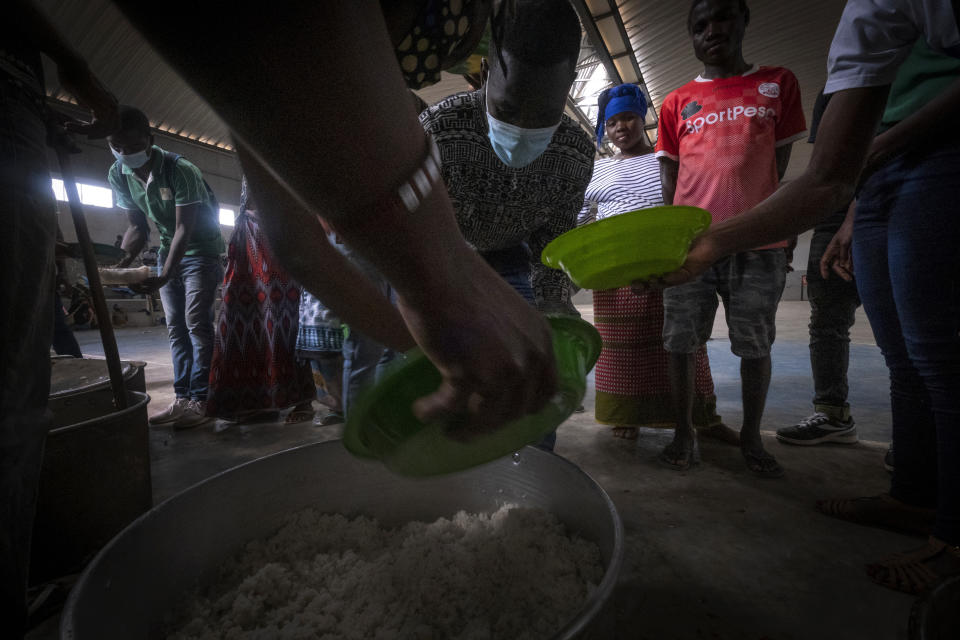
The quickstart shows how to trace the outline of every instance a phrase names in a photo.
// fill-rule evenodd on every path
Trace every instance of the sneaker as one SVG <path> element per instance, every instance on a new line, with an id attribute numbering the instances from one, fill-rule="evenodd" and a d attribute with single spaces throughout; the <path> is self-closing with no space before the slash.
<path id="1" fill-rule="evenodd" d="M 206 402 L 194 399 L 189 402 L 182 416 L 173 423 L 173 428 L 177 430 L 181 430 L 193 428 L 212 421 L 211 417 L 206 416 Z"/>
<path id="2" fill-rule="evenodd" d="M 317 413 L 313 419 L 313 426 L 327 426 L 344 423 L 345 421 L 343 414 L 336 411 L 331 411 L 325 414 Z"/>
<path id="3" fill-rule="evenodd" d="M 176 398 L 167 408 L 151 416 L 148 421 L 150 425 L 157 425 L 171 423 L 181 418 L 186 410 L 190 400 L 186 398 Z"/>
<path id="4" fill-rule="evenodd" d="M 893 475 L 895 469 L 894 458 L 894 453 L 893 448 L 891 445 L 886 452 L 883 459 L 883 465 L 886 471 Z"/>
<path id="5" fill-rule="evenodd" d="M 777 439 L 786 443 L 800 445 L 814 445 L 827 442 L 832 442 L 846 444 L 854 444 L 858 442 L 858 437 L 852 417 L 844 421 L 835 419 L 822 412 L 817 412 L 802 420 L 796 425 L 779 429 L 775 432 Z"/>

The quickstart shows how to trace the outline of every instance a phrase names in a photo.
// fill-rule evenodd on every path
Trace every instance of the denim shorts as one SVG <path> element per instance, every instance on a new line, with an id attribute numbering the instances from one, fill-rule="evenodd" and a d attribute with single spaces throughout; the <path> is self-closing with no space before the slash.
<path id="1" fill-rule="evenodd" d="M 732 353 L 742 358 L 753 359 L 768 356 L 776 334 L 775 324 L 777 308 L 785 285 L 786 267 L 786 255 L 784 249 L 768 249 L 740 253 L 720 260 L 695 281 L 666 289 L 663 296 L 664 308 L 663 336 L 665 349 L 672 353 L 693 353 L 710 338 L 718 303 L 718 296 L 723 300 Z"/>

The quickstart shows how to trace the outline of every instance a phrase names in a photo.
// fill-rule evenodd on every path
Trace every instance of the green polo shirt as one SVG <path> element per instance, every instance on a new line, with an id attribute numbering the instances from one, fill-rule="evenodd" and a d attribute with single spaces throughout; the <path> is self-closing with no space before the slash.
<path id="1" fill-rule="evenodd" d="M 160 252 L 168 253 L 176 227 L 176 207 L 199 203 L 203 204 L 187 246 L 186 256 L 218 257 L 226 250 L 219 227 L 219 211 L 214 210 L 213 201 L 208 194 L 199 169 L 182 156 L 176 163 L 173 172 L 164 172 L 162 163 L 169 162 L 161 148 L 154 144 L 149 162 L 150 174 L 145 183 L 132 169 L 116 161 L 110 168 L 108 178 L 113 190 L 118 207 L 127 210 L 140 210 L 152 220 L 161 234 Z M 130 196 L 120 187 L 125 181 Z M 172 175 L 172 185 L 167 182 L 167 173 Z"/>

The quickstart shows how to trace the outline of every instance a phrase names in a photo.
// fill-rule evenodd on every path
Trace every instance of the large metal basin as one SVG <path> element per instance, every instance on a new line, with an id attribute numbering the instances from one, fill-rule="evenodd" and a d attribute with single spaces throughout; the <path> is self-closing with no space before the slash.
<path id="1" fill-rule="evenodd" d="M 604 626 L 610 620 L 604 609 L 615 585 L 623 554 L 623 527 L 614 506 L 604 491 L 585 473 L 562 457 L 529 447 L 514 455 L 460 473 L 423 479 L 397 477 L 380 464 L 351 457 L 338 440 L 299 447 L 250 462 L 213 477 L 169 499 L 142 516 L 111 541 L 90 564 L 74 588 L 62 615 L 61 638 L 76 640 L 161 638 L 161 620 L 181 601 L 185 591 L 214 577 L 216 568 L 252 539 L 265 537 L 277 530 L 290 513 L 311 506 L 329 512 L 372 515 L 388 525 L 450 516 L 460 510 L 486 513 L 507 502 L 542 508 L 554 513 L 571 531 L 599 544 L 606 570 L 602 582 L 555 639 L 613 637 Z"/>

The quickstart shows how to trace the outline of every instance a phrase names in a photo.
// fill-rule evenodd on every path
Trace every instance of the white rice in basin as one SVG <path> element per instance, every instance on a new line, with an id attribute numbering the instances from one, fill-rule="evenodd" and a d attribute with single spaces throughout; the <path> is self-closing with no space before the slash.
<path id="1" fill-rule="evenodd" d="M 597 545 L 568 534 L 554 516 L 542 510 L 507 505 L 491 514 L 459 514 L 430 523 L 414 522 L 397 529 L 384 528 L 373 518 L 322 514 L 312 508 L 293 515 L 284 527 L 269 539 L 249 543 L 238 556 L 221 567 L 215 586 L 193 594 L 170 640 L 245 639 L 393 640 L 480 639 L 542 640 L 555 634 L 570 620 L 602 578 L 603 566 Z"/>

